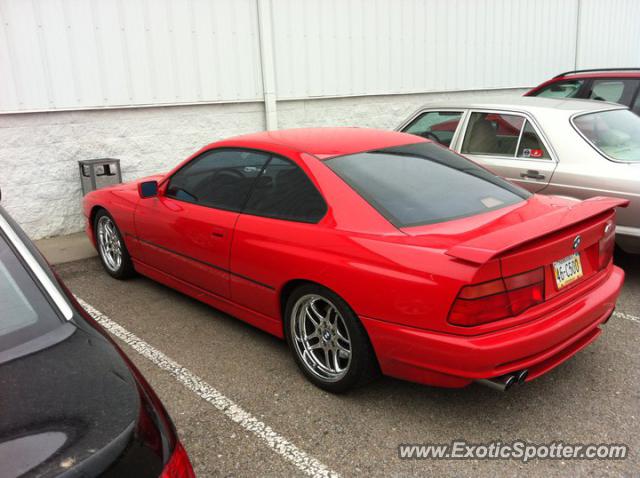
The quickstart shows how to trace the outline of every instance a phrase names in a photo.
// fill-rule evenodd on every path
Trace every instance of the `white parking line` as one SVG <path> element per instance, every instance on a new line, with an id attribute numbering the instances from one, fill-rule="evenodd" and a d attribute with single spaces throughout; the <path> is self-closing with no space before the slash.
<path id="1" fill-rule="evenodd" d="M 632 321 L 638 323 L 640 323 L 640 317 L 634 316 L 633 315 L 617 311 L 615 311 L 613 315 L 615 317 L 624 319 Z"/>
<path id="2" fill-rule="evenodd" d="M 338 477 L 338 474 L 307 454 L 285 438 L 280 435 L 263 422 L 259 420 L 199 377 L 111 319 L 77 296 L 78 301 L 96 321 L 113 335 L 123 341 L 141 355 L 148 359 L 160 368 L 168 372 L 187 388 L 211 404 L 231 420 L 253 434 L 270 448 L 294 465 L 303 472 L 312 477 Z"/>

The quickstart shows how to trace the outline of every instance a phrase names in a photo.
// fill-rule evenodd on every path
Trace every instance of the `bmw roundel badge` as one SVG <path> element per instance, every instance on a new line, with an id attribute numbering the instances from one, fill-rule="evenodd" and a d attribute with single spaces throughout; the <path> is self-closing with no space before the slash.
<path id="1" fill-rule="evenodd" d="M 576 249 L 580 246 L 581 242 L 581 237 L 582 236 L 578 235 L 574 238 L 573 245 L 573 249 Z"/>

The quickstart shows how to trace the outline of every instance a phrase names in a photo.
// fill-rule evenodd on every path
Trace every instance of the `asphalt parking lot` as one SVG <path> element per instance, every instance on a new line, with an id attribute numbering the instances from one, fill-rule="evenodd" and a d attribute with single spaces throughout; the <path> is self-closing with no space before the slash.
<path id="1" fill-rule="evenodd" d="M 183 367 L 173 374 L 144 357 L 128 344 L 121 346 L 147 377 L 171 413 L 198 476 L 262 476 L 303 475 L 286 444 L 292 444 L 306 456 L 317 460 L 317 466 L 341 475 L 425 475 L 488 476 L 517 472 L 535 476 L 579 475 L 602 476 L 632 476 L 640 470 L 640 384 L 636 377 L 640 362 L 640 259 L 621 255 L 616 261 L 627 271 L 627 280 L 617 310 L 598 341 L 549 374 L 505 394 L 476 385 L 460 390 L 437 389 L 385 378 L 347 395 L 335 396 L 319 390 L 306 381 L 298 371 L 284 342 L 142 276 L 122 283 L 104 273 L 97 258 L 58 265 L 57 272 L 75 294 L 109 318 Z M 567 443 L 623 443 L 629 445 L 630 453 L 626 460 L 606 461 L 586 461 L 533 460 L 529 462 L 474 460 L 400 460 L 397 446 L 403 443 L 447 443 L 457 438 L 476 443 L 522 440 L 537 443 L 560 441 Z M 188 388 L 176 378 L 185 371 L 198 377 L 224 397 L 250 415 L 254 425 L 229 419 L 236 410 L 209 389 L 209 402 L 193 391 L 203 390 L 201 384 Z M 256 425 L 272 427 L 273 435 L 255 430 Z M 287 441 L 273 446 L 273 438 Z"/>

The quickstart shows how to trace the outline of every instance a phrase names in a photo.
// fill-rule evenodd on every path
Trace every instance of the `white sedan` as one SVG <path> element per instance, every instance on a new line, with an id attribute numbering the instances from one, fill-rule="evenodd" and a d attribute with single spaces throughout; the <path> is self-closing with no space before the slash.
<path id="1" fill-rule="evenodd" d="M 627 252 L 640 253 L 640 118 L 621 105 L 607 102 L 511 96 L 492 97 L 482 97 L 475 101 L 456 100 L 427 104 L 416 111 L 399 126 L 397 130 L 434 140 L 468 157 L 496 173 L 533 192 L 579 199 L 607 195 L 631 200 L 629 208 L 618 210 L 617 244 Z"/>

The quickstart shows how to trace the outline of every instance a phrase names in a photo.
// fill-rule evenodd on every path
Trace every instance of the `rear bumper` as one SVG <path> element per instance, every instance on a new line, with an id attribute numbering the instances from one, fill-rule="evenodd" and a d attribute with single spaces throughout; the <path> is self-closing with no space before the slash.
<path id="1" fill-rule="evenodd" d="M 550 313 L 533 321 L 506 329 L 477 336 L 464 336 L 434 332 L 363 317 L 361 319 L 370 336 L 383 374 L 420 383 L 447 387 L 462 387 L 479 378 L 491 378 L 522 369 L 529 369 L 528 382 L 557 366 L 594 341 L 601 331 L 599 326 L 608 320 L 611 315 L 624 280 L 624 272 L 614 265 L 607 276 L 599 278 L 596 285 L 575 299 L 555 309 Z"/>

